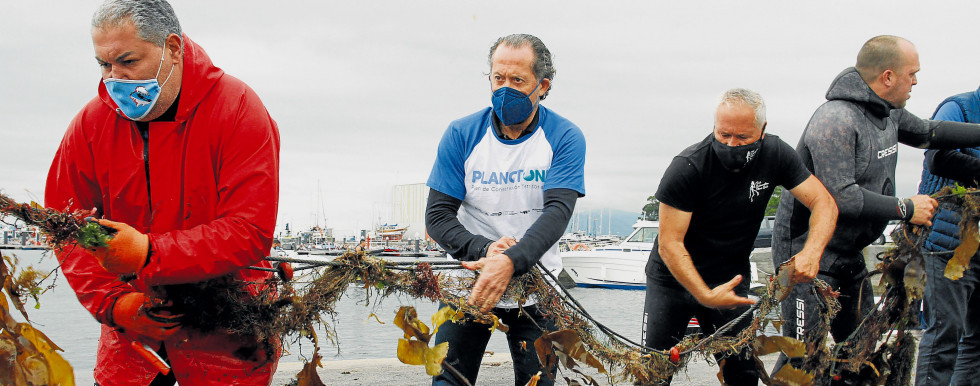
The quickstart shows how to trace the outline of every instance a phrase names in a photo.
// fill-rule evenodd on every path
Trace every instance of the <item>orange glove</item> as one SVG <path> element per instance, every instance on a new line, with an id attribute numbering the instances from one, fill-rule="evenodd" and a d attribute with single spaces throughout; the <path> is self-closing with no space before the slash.
<path id="1" fill-rule="evenodd" d="M 147 235 L 140 232 L 127 224 L 101 219 L 97 222 L 106 227 L 113 228 L 118 231 L 108 242 L 108 247 L 95 248 L 92 252 L 106 271 L 121 276 L 134 275 L 147 264 L 149 249 L 149 240 Z"/>
<path id="2" fill-rule="evenodd" d="M 150 338 L 157 341 L 165 340 L 176 332 L 179 328 L 178 320 L 182 316 L 165 314 L 148 316 L 146 311 L 150 304 L 150 299 L 140 292 L 132 292 L 124 295 L 117 299 L 112 310 L 113 323 L 125 333 Z"/>

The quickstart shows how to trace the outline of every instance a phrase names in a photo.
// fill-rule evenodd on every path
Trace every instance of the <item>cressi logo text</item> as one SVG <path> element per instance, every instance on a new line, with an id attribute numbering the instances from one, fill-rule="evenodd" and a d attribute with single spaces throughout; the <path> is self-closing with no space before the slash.
<path id="1" fill-rule="evenodd" d="M 885 149 L 881 150 L 880 149 L 877 153 L 877 158 L 880 159 L 897 153 L 897 144 L 896 144 L 889 147 Z"/>

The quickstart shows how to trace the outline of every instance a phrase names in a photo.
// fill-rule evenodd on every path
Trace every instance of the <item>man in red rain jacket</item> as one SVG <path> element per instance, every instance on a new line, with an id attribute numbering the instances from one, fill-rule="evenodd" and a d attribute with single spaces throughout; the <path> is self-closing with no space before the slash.
<path id="1" fill-rule="evenodd" d="M 94 15 L 92 33 L 96 59 L 103 72 L 97 94 L 70 123 L 49 171 L 45 198 L 46 206 L 59 210 L 96 209 L 102 224 L 119 230 L 108 247 L 94 251 L 68 247 L 57 252 L 65 276 L 81 302 L 103 326 L 94 377 L 100 385 L 135 384 L 270 384 L 279 356 L 266 354 L 265 346 L 278 353 L 279 341 L 263 342 L 219 330 L 204 333 L 176 322 L 147 317 L 145 304 L 155 296 L 154 287 L 197 282 L 225 276 L 247 282 L 262 283 L 270 273 L 244 268 L 253 265 L 272 267 L 262 259 L 270 249 L 277 214 L 278 190 L 279 135 L 277 127 L 253 89 L 214 66 L 203 49 L 183 34 L 172 8 L 163 0 L 107 0 Z M 133 342 L 159 353 L 173 368 L 167 377 L 135 348 Z"/>

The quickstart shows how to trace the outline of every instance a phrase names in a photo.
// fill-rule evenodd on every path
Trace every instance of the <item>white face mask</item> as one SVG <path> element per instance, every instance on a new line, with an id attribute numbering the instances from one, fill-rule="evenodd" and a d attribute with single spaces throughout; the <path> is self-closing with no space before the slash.
<path id="1" fill-rule="evenodd" d="M 157 78 L 161 70 L 165 58 L 166 48 L 164 46 L 157 74 L 154 78 L 145 80 L 133 80 L 110 78 L 103 80 L 109 95 L 118 107 L 117 111 L 124 115 L 128 119 L 136 121 L 142 119 L 152 110 L 159 98 L 161 92 L 162 86 L 158 84 Z M 165 85 L 172 74 L 174 66 L 173 65 L 167 78 L 163 84 Z"/>

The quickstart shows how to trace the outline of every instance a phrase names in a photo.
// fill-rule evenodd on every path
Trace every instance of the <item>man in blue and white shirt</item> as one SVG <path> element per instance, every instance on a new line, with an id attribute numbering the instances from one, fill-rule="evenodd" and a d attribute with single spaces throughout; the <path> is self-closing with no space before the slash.
<path id="1" fill-rule="evenodd" d="M 521 313 L 515 300 L 501 298 L 512 277 L 526 273 L 538 262 L 556 275 L 562 268 L 557 242 L 564 232 L 578 197 L 584 196 L 585 140 L 580 128 L 539 104 L 549 92 L 555 74 L 550 52 L 540 39 L 530 35 L 516 34 L 500 38 L 492 45 L 489 56 L 492 108 L 486 108 L 451 123 L 442 138 L 427 185 L 431 188 L 426 211 L 427 231 L 454 259 L 463 261 L 464 268 L 480 271 L 479 277 L 467 297 L 469 304 L 496 315 L 509 327 L 507 337 L 515 368 L 515 384 L 524 385 L 538 371 L 555 373 L 555 369 L 541 369 L 533 343 L 552 322 L 532 304 L 525 303 Z M 446 361 L 474 384 L 490 333 L 485 324 L 445 322 L 438 330 L 434 343 L 450 342 Z M 433 384 L 454 384 L 457 380 L 446 373 L 433 378 Z M 544 375 L 538 385 L 550 385 L 553 381 Z"/>

